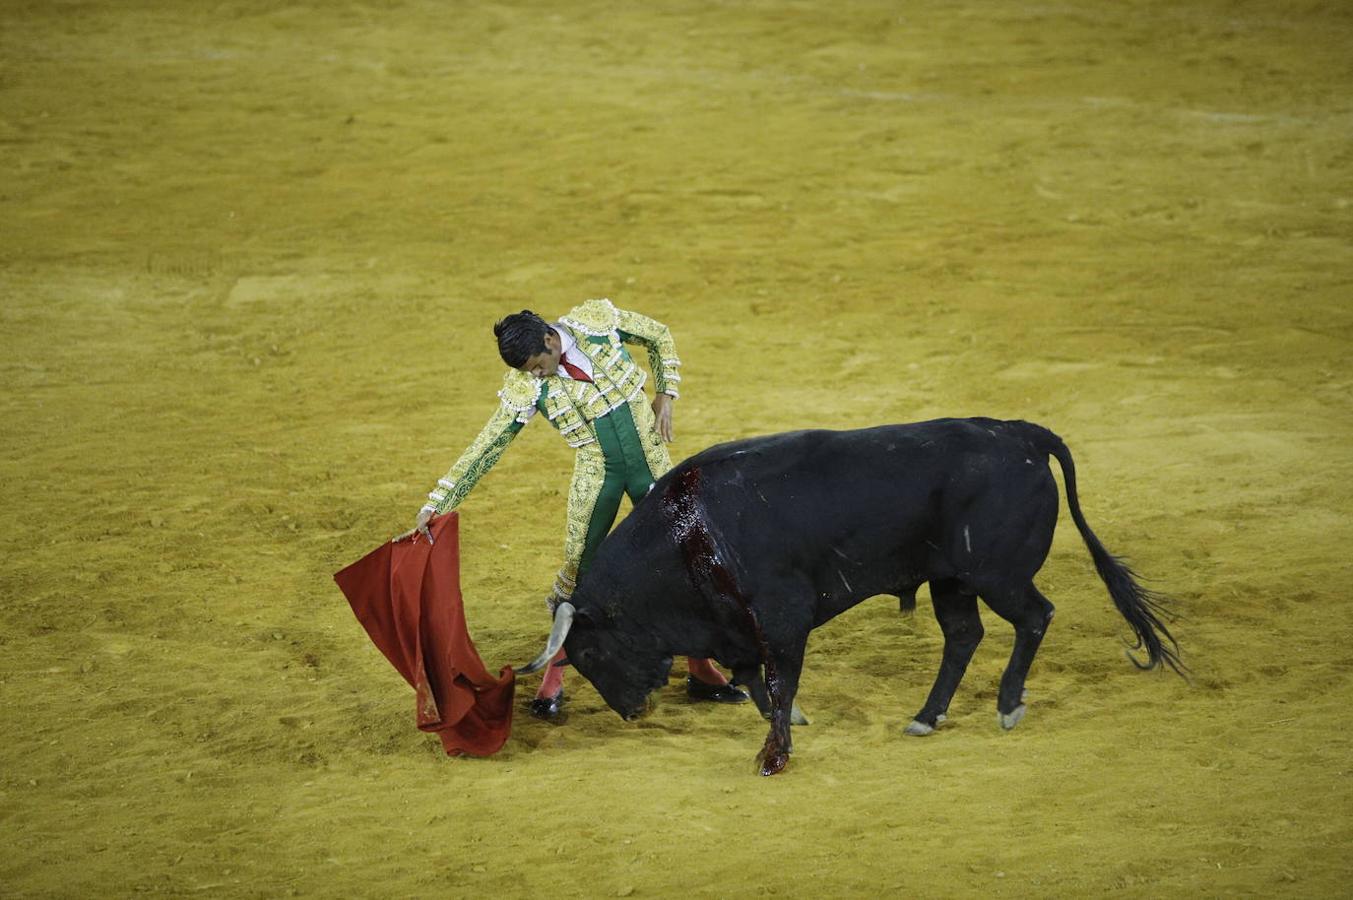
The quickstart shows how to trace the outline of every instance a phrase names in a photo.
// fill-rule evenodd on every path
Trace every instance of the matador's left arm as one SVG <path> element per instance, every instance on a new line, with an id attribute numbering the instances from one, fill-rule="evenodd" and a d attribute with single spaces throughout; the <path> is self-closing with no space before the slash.
<path id="1" fill-rule="evenodd" d="M 618 333 L 624 343 L 641 344 L 646 348 L 654 377 L 656 393 L 666 394 L 674 398 L 679 396 L 678 386 L 681 379 L 678 370 L 681 363 L 670 330 L 665 324 L 632 311 L 616 308 Z"/>

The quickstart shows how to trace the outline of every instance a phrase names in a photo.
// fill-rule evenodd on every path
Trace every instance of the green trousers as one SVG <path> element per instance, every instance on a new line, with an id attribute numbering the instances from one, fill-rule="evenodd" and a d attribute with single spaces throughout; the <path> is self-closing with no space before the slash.
<path id="1" fill-rule="evenodd" d="M 633 416 L 627 404 L 622 405 L 592 423 L 605 459 L 605 476 L 588 524 L 583 552 L 578 565 L 579 577 L 587 569 L 596 550 L 615 522 L 623 495 L 627 494 L 636 505 L 646 494 L 656 480 L 645 457 Z"/>

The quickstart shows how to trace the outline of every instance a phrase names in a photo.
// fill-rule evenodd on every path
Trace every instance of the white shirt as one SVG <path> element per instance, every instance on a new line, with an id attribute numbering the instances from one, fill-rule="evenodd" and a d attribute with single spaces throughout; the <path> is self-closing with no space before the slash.
<path id="1" fill-rule="evenodd" d="M 566 356 L 569 363 L 585 372 L 590 379 L 595 375 L 590 357 L 577 347 L 577 342 L 567 328 L 557 321 L 552 327 L 560 339 L 562 356 Z M 557 375 L 562 378 L 574 380 L 561 363 L 558 369 Z"/>

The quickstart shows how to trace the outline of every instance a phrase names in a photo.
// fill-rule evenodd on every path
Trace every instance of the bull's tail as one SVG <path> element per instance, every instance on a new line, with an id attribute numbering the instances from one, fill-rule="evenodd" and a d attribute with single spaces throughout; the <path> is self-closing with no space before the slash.
<path id="1" fill-rule="evenodd" d="M 1104 582 L 1114 603 L 1133 631 L 1136 639 L 1134 649 L 1145 649 L 1148 659 L 1144 664 L 1130 653 L 1128 658 L 1140 669 L 1152 669 L 1164 664 L 1182 676 L 1186 670 L 1179 657 L 1178 644 L 1161 619 L 1173 617 L 1168 609 L 1169 597 L 1139 585 L 1136 575 L 1126 562 L 1110 553 L 1102 544 L 1086 522 L 1079 505 L 1074 464 L 1070 451 L 1058 436 L 1045 428 L 1029 423 L 1019 423 L 1024 426 L 1024 434 L 1040 451 L 1055 457 L 1061 466 L 1070 513 L 1090 553 L 1097 571 Z"/>

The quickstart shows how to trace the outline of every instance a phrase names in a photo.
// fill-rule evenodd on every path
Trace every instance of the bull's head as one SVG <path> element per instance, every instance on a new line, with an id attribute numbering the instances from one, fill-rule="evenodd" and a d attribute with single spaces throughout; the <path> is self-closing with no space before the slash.
<path id="1" fill-rule="evenodd" d="M 661 652 L 655 640 L 621 630 L 610 618 L 586 608 L 578 609 L 565 600 L 557 605 L 551 632 L 544 651 L 531 663 L 517 670 L 517 674 L 526 674 L 542 668 L 563 648 L 570 663 L 593 684 L 609 706 L 627 720 L 637 719 L 647 711 L 647 698 L 652 691 L 666 685 L 673 658 Z"/>

